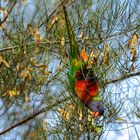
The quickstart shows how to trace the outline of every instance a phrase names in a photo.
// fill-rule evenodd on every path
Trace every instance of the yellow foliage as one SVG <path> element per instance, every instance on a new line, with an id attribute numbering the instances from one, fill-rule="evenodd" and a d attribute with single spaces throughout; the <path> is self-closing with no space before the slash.
<path id="1" fill-rule="evenodd" d="M 104 49 L 102 53 L 102 58 L 104 66 L 105 65 L 109 65 L 109 52 L 110 48 L 109 45 L 106 44 L 104 47 Z"/>
<path id="2" fill-rule="evenodd" d="M 79 36 L 79 38 L 83 38 L 84 33 L 82 31 Z"/>
<path id="3" fill-rule="evenodd" d="M 82 131 L 83 131 L 83 127 L 80 123 L 79 125 L 79 130 Z"/>
<path id="4" fill-rule="evenodd" d="M 0 26 L 0 28 L 4 30 L 5 28 L 5 26 L 3 22 Z"/>
<path id="5" fill-rule="evenodd" d="M 47 65 L 36 65 L 36 67 L 38 67 L 41 74 L 44 75 L 49 75 L 49 73 L 50 72 L 46 71 Z"/>
<path id="6" fill-rule="evenodd" d="M 32 59 L 34 58 L 30 58 L 30 61 L 33 66 L 36 66 L 37 64 L 38 63 L 34 60 Z"/>
<path id="7" fill-rule="evenodd" d="M 131 44 L 131 46 L 136 46 L 138 43 L 138 34 L 136 33 L 134 33 L 132 37 Z"/>
<path id="8" fill-rule="evenodd" d="M 9 95 L 11 96 L 15 96 L 19 95 L 19 91 L 13 90 L 11 91 L 9 91 Z"/>
<path id="9" fill-rule="evenodd" d="M 53 16 L 51 21 L 48 22 L 47 25 L 49 29 L 51 29 L 58 19 L 58 17 L 57 16 Z"/>
<path id="10" fill-rule="evenodd" d="M 54 25 L 54 24 L 58 19 L 57 15 L 56 17 L 55 15 L 52 19 L 51 26 Z"/>
<path id="11" fill-rule="evenodd" d="M 128 42 L 128 46 L 131 46 L 131 40 L 129 38 Z"/>
<path id="12" fill-rule="evenodd" d="M 31 34 L 34 36 L 34 35 L 39 33 L 39 31 L 37 27 L 33 27 L 32 25 L 28 25 L 28 28 Z"/>
<path id="13" fill-rule="evenodd" d="M 34 37 L 36 43 L 41 43 L 43 41 L 43 37 L 40 35 L 39 34 L 35 34 Z"/>
<path id="14" fill-rule="evenodd" d="M 44 75 L 48 75 L 53 72 L 46 71 L 45 73 L 44 71 Z"/>
<path id="15" fill-rule="evenodd" d="M 90 123 L 92 120 L 90 113 L 91 112 L 88 108 L 88 114 L 89 112 L 88 117 L 89 118 L 87 118 Z"/>
<path id="16" fill-rule="evenodd" d="M 27 132 L 26 139 L 30 140 L 33 139 L 34 139 L 38 137 L 38 132 L 36 128 L 35 130 L 31 131 L 28 133 Z"/>
<path id="17" fill-rule="evenodd" d="M 65 21 L 63 16 L 62 14 L 61 18 L 59 18 L 60 23 L 61 27 L 64 27 L 65 23 Z"/>
<path id="18" fill-rule="evenodd" d="M 62 36 L 60 44 L 63 46 L 65 45 L 65 38 L 63 37 Z"/>
<path id="19" fill-rule="evenodd" d="M 86 40 L 89 39 L 89 38 L 90 37 L 86 36 L 82 39 Z"/>
<path id="20" fill-rule="evenodd" d="M 60 64 L 57 65 L 57 70 L 60 71 L 62 70 L 62 68 Z"/>
<path id="21" fill-rule="evenodd" d="M 41 77 L 38 79 L 38 83 L 39 85 L 44 83 L 46 79 L 45 77 Z"/>
<path id="22" fill-rule="evenodd" d="M 3 12 L 4 10 L 4 8 L 0 6 L 0 12 Z"/>
<path id="23" fill-rule="evenodd" d="M 137 55 L 137 51 L 136 46 L 138 43 L 138 34 L 136 33 L 134 33 L 131 40 L 128 41 L 128 45 L 130 46 L 130 51 L 132 58 L 131 57 L 132 61 L 135 61 Z"/>
<path id="24" fill-rule="evenodd" d="M 21 3 L 24 5 L 28 4 L 28 0 L 21 0 Z"/>
<path id="25" fill-rule="evenodd" d="M 101 131 L 101 127 L 95 126 L 94 119 L 91 114 L 91 112 L 92 111 L 88 110 L 88 114 L 83 116 L 83 113 L 81 108 L 75 108 L 75 106 L 71 104 L 66 104 L 69 106 L 64 106 L 64 108 L 58 108 L 58 111 L 60 115 L 64 120 L 68 121 L 73 117 L 71 116 L 76 115 L 77 118 L 78 116 L 79 122 L 79 130 L 82 131 L 83 131 L 84 127 L 88 125 L 86 124 L 90 124 L 90 129 L 97 133 L 99 133 Z M 82 119 L 83 120 L 85 120 L 86 116 L 87 117 L 87 121 L 83 123 Z"/>
<path id="26" fill-rule="evenodd" d="M 65 106 L 64 108 L 58 108 L 58 111 L 60 114 L 61 117 L 66 120 L 69 121 L 73 114 L 72 112 L 74 111 L 75 107 L 72 104 L 68 103 L 68 106 Z M 69 106 L 69 107 L 68 107 Z"/>
<path id="27" fill-rule="evenodd" d="M 5 19 L 6 17 L 6 22 L 8 22 L 8 14 L 7 10 L 3 10 L 5 11 L 3 12 Z"/>
<path id="28" fill-rule="evenodd" d="M 82 118 L 82 109 L 79 109 L 79 119 L 81 122 Z"/>
<path id="29" fill-rule="evenodd" d="M 33 36 L 36 43 L 41 43 L 43 41 L 43 37 L 39 34 L 39 29 L 36 27 L 29 26 L 28 28 L 32 36 Z"/>
<path id="30" fill-rule="evenodd" d="M 131 47 L 130 51 L 132 56 L 132 61 L 134 61 L 136 59 L 137 51 L 135 47 Z"/>
<path id="31" fill-rule="evenodd" d="M 0 12 L 3 13 L 4 18 L 6 18 L 6 22 L 8 22 L 8 11 L 1 7 L 0 8 Z M 1 14 L 0 13 L 0 15 L 1 15 Z M 0 18 L 1 18 L 1 17 L 0 16 Z M 3 24 L 3 26 L 4 26 L 4 25 Z"/>
<path id="32" fill-rule="evenodd" d="M 29 96 L 26 92 L 25 95 L 25 103 L 29 102 L 30 98 L 29 100 Z"/>
<path id="33" fill-rule="evenodd" d="M 17 64 L 16 69 L 16 71 L 19 71 L 20 70 L 20 66 L 21 65 Z"/>
<path id="34" fill-rule="evenodd" d="M 0 57 L 0 64 L 4 64 L 5 66 L 9 68 L 10 67 L 7 61 L 5 61 L 2 57 L 1 55 Z"/>
<path id="35" fill-rule="evenodd" d="M 123 118 L 116 118 L 117 121 L 126 121 L 124 122 L 128 121 Z"/>
<path id="36" fill-rule="evenodd" d="M 64 118 L 64 119 L 69 121 L 70 119 L 70 114 L 71 116 L 70 111 L 65 111 L 64 109 L 60 109 L 58 110 L 59 112 L 61 117 Z"/>
<path id="37" fill-rule="evenodd" d="M 78 63 L 77 59 L 73 59 L 72 62 L 73 65 L 76 66 L 78 65 Z"/>
<path id="38" fill-rule="evenodd" d="M 32 77 L 29 70 L 27 69 L 25 69 L 20 75 L 22 78 L 30 80 L 32 79 Z"/>
<path id="39" fill-rule="evenodd" d="M 28 66 L 26 69 L 29 71 L 32 71 L 33 69 L 33 68 Z"/>
<path id="40" fill-rule="evenodd" d="M 95 65 L 93 66 L 97 65 L 99 54 L 98 55 L 98 50 L 94 50 L 90 55 L 88 63 L 90 64 L 88 65 Z"/>
<path id="41" fill-rule="evenodd" d="M 18 96 L 20 92 L 19 91 L 19 90 L 14 89 L 12 90 L 8 90 L 1 96 L 3 97 L 8 96 L 13 97 L 14 96 Z"/>

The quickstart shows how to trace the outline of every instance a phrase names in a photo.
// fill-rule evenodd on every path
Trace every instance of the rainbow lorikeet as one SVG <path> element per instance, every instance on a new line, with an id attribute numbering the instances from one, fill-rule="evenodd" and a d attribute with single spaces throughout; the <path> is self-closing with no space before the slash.
<path id="1" fill-rule="evenodd" d="M 98 96 L 99 85 L 97 77 L 96 77 L 91 69 L 88 69 L 88 65 L 80 53 L 79 48 L 76 42 L 74 32 L 73 32 L 71 24 L 66 10 L 64 6 L 63 10 L 64 9 L 65 18 L 67 30 L 68 35 L 70 44 L 69 63 L 69 70 L 68 75 L 71 87 L 72 87 L 73 91 L 83 103 L 84 104 L 89 108 L 92 113 L 93 116 L 96 117 L 103 115 L 104 111 L 101 99 Z M 87 57 L 86 58 L 87 60 Z"/>

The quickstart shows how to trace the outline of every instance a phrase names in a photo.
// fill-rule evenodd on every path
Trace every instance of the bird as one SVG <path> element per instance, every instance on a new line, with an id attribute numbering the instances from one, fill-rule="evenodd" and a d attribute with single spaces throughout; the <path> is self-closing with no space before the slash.
<path id="1" fill-rule="evenodd" d="M 103 115 L 104 113 L 104 109 L 102 101 L 99 97 L 98 95 L 99 91 L 99 83 L 98 79 L 95 75 L 93 70 L 89 67 L 88 66 L 87 59 L 88 57 L 86 55 L 85 50 L 82 50 L 80 54 L 80 50 L 75 38 L 75 35 L 72 28 L 67 11 L 66 10 L 65 6 L 63 7 L 65 18 L 65 20 L 68 37 L 70 45 L 69 54 L 69 72 L 67 73 L 70 85 L 73 92 L 87 108 L 91 111 L 91 115 L 94 117 L 98 117 Z M 82 52 L 82 56 L 81 54 Z"/>

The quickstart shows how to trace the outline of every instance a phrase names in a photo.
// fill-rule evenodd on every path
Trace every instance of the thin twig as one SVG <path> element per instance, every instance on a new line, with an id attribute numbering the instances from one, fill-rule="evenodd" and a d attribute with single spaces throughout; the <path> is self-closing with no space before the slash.
<path id="1" fill-rule="evenodd" d="M 0 20 L 0 25 L 2 25 L 7 19 L 9 15 L 12 11 L 17 2 L 17 0 L 15 0 L 15 1 L 8 12 L 8 13 L 5 18 L 1 21 Z"/>
<path id="2" fill-rule="evenodd" d="M 69 0 L 62 0 L 51 13 L 49 16 L 50 18 L 48 19 L 51 19 L 54 15 L 58 15 L 59 12 L 62 11 L 63 5 L 65 5 L 69 3 Z M 41 28 L 42 24 L 43 26 L 45 22 L 44 22 L 40 25 Z"/>
<path id="3" fill-rule="evenodd" d="M 0 135 L 1 135 L 11 130 L 16 127 L 25 123 L 34 118 L 42 113 L 46 112 L 53 108 L 54 107 L 59 105 L 57 104 L 60 104 L 67 99 L 63 99 L 65 100 L 58 101 L 52 105 L 44 108 L 38 111 L 37 111 L 33 114 L 24 119 L 19 121 L 15 124 L 7 128 L 1 132 L 0 131 Z M 127 74 L 117 78 L 113 80 L 111 80 L 105 83 L 108 84 L 115 83 L 119 81 L 123 80 L 127 78 L 130 78 L 131 77 L 140 75 L 140 71 L 137 71 L 139 72 Z M 120 121 L 119 123 L 121 123 Z"/>
<path id="4" fill-rule="evenodd" d="M 15 47 L 11 47 L 0 49 L 0 52 L 3 52 L 12 50 L 17 48 L 17 46 L 13 46 Z"/>
<path id="5" fill-rule="evenodd" d="M 26 118 L 23 119 L 12 125 L 8 127 L 2 131 L 1 130 L 0 135 L 2 135 L 11 130 L 18 126 L 19 126 L 29 121 L 42 113 L 46 112 L 52 109 L 54 107 L 59 105 L 57 104 L 60 104 L 66 100 L 67 99 L 62 99 L 64 100 L 60 100 L 49 106 L 45 107 L 42 109 L 38 111 L 37 111 L 34 113 L 30 115 Z"/>
<path id="6" fill-rule="evenodd" d="M 133 73 L 126 73 L 126 74 L 116 78 L 116 79 L 111 80 L 106 82 L 106 84 L 110 84 L 115 83 L 119 81 L 121 81 L 128 78 L 140 75 L 140 71 Z"/>

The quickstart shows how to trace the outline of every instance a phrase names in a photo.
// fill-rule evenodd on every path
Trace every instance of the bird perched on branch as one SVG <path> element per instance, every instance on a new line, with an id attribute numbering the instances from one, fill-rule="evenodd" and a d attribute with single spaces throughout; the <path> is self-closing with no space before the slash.
<path id="1" fill-rule="evenodd" d="M 64 8 L 65 19 L 67 30 L 68 36 L 70 44 L 69 63 L 69 69 L 68 76 L 70 84 L 73 90 L 73 91 L 85 106 L 87 106 L 90 110 L 93 117 L 98 117 L 104 114 L 104 110 L 101 99 L 98 97 L 99 83 L 97 78 L 94 74 L 93 70 L 88 68 L 87 58 L 86 54 L 84 50 L 82 50 L 82 56 L 81 54 L 77 43 L 76 42 L 74 32 L 73 32 L 71 24 L 65 7 Z"/>

